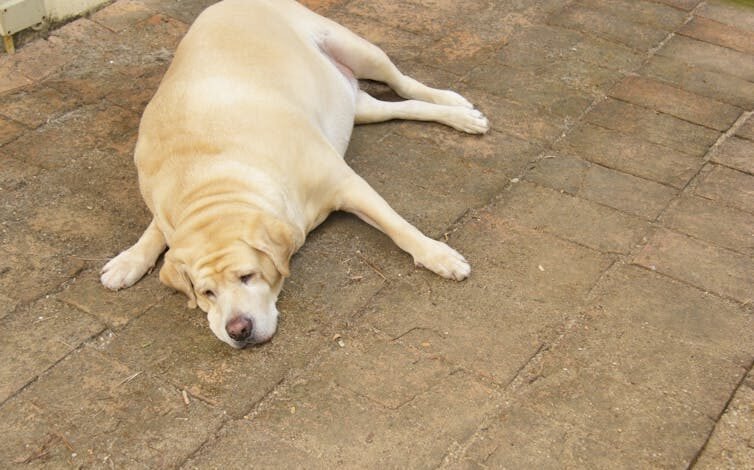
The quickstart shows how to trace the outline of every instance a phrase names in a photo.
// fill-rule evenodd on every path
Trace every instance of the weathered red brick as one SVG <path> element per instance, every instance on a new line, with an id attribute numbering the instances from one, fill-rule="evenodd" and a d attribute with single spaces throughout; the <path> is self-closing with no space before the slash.
<path id="1" fill-rule="evenodd" d="M 664 47 L 658 50 L 657 54 L 716 71 L 742 78 L 749 81 L 754 81 L 754 61 L 751 56 L 735 50 L 683 36 L 676 35 L 667 42 Z"/>
<path id="2" fill-rule="evenodd" d="M 584 118 L 587 122 L 614 130 L 633 135 L 645 140 L 670 147 L 689 154 L 699 156 L 704 155 L 720 136 L 719 132 L 675 117 L 670 115 L 622 101 L 613 99 L 607 99 L 595 106 Z"/>
<path id="3" fill-rule="evenodd" d="M 0 118 L 0 146 L 15 139 L 23 133 L 25 129 L 17 123 L 7 119 Z"/>
<path id="4" fill-rule="evenodd" d="M 722 131 L 728 129 L 738 118 L 742 110 L 736 107 L 707 98 L 692 93 L 649 78 L 634 76 L 626 78 L 609 92 L 611 96 L 660 111 L 686 120 Z"/>
<path id="5" fill-rule="evenodd" d="M 695 189 L 695 193 L 706 198 L 722 202 L 746 211 L 754 213 L 754 176 L 722 166 L 716 165 L 711 165 L 704 168 L 699 177 L 699 182 Z"/>
<path id="6" fill-rule="evenodd" d="M 634 263 L 684 281 L 701 289 L 717 293 L 744 303 L 753 301 L 754 292 L 751 288 L 754 283 L 754 272 L 751 268 L 751 257 L 693 239 L 685 235 L 663 229 L 654 234 L 644 248 L 634 259 Z"/>
<path id="7" fill-rule="evenodd" d="M 23 124 L 31 128 L 35 128 L 61 114 L 74 108 L 78 102 L 76 96 L 65 94 L 45 86 L 36 86 L 3 96 L 3 104 L 0 110 L 0 114 Z"/>
<path id="8" fill-rule="evenodd" d="M 754 140 L 754 117 L 749 117 L 747 121 L 737 130 L 736 135 L 750 140 Z"/>
<path id="9" fill-rule="evenodd" d="M 684 58 L 680 57 L 675 59 L 654 54 L 640 70 L 641 74 L 654 78 L 700 95 L 709 97 L 719 101 L 732 104 L 744 109 L 751 109 L 754 105 L 754 83 L 744 79 L 684 62 Z"/>
<path id="10" fill-rule="evenodd" d="M 580 157 L 607 167 L 682 189 L 697 172 L 702 165 L 701 155 L 688 154 L 663 145 L 656 144 L 641 137 L 586 123 L 578 126 L 555 144 L 555 150 L 562 154 Z"/>
<path id="11" fill-rule="evenodd" d="M 754 142 L 733 136 L 725 140 L 714 152 L 711 159 L 713 161 L 754 175 Z"/>
<path id="12" fill-rule="evenodd" d="M 733 49 L 748 54 L 754 54 L 754 32 L 744 31 L 704 17 L 697 16 L 690 22 L 684 25 L 679 31 L 680 34 L 704 41 Z"/>
<path id="13" fill-rule="evenodd" d="M 586 32 L 627 45 L 639 50 L 647 50 L 659 43 L 666 37 L 666 32 L 646 25 L 632 22 L 622 16 L 611 14 L 610 9 L 597 9 L 588 8 L 578 4 L 572 4 L 550 18 L 551 24 Z"/>
<path id="14" fill-rule="evenodd" d="M 700 7 L 695 14 L 748 31 L 754 32 L 754 16 L 750 6 L 747 1 L 715 0 L 706 0 Z"/>
<path id="15" fill-rule="evenodd" d="M 141 1 L 135 0 L 119 0 L 91 15 L 91 20 L 104 26 L 112 31 L 117 32 L 130 27 L 142 20 L 146 19 L 154 14 L 152 10 L 146 7 Z"/>
<path id="16" fill-rule="evenodd" d="M 662 216 L 660 222 L 665 226 L 675 230 L 735 251 L 754 256 L 754 237 L 752 237 L 752 229 L 754 225 L 754 214 L 732 208 L 711 200 L 691 195 L 686 195 L 674 202 Z"/>

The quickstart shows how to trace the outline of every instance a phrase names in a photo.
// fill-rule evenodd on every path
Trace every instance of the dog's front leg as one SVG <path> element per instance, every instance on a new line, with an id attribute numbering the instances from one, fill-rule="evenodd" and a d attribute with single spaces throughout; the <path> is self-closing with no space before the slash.
<path id="1" fill-rule="evenodd" d="M 343 182 L 339 192 L 339 209 L 353 213 L 363 220 L 386 234 L 402 249 L 412 255 L 416 265 L 424 267 L 443 277 L 460 281 L 466 278 L 470 273 L 470 266 L 463 256 L 455 250 L 444 243 L 429 238 L 399 215 L 368 183 L 352 171 L 350 176 Z"/>
<path id="2" fill-rule="evenodd" d="M 153 219 L 143 234 L 135 244 L 112 259 L 102 268 L 100 280 L 105 287 L 112 290 L 117 290 L 129 287 L 141 278 L 156 262 L 158 257 L 166 249 L 166 242 L 162 233 Z"/>

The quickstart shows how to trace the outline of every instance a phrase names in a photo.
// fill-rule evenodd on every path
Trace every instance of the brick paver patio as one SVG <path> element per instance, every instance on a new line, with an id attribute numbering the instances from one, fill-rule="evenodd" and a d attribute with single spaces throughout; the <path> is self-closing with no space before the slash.
<path id="1" fill-rule="evenodd" d="M 104 261 L 135 241 L 150 219 L 138 193 L 132 154 L 140 113 L 156 88 L 183 33 L 209 0 L 118 0 L 0 58 L 0 467 L 61 468 L 754 468 L 754 60 L 754 7 L 751 2 L 714 0 L 408 0 L 309 0 L 304 3 L 382 46 L 405 72 L 435 86 L 455 88 L 489 116 L 493 129 L 486 136 L 468 136 L 432 123 L 393 122 L 356 128 L 347 159 L 397 210 L 431 236 L 448 239 L 472 263 L 472 278 L 456 284 L 419 269 L 385 237 L 351 216 L 336 214 L 313 233 L 295 261 L 279 304 L 282 316 L 278 335 L 267 345 L 236 352 L 214 338 L 200 312 L 185 309 L 185 299 L 160 285 L 153 273 L 130 289 L 115 294 L 99 286 L 97 273 Z M 384 87 L 369 85 L 374 94 L 390 96 Z"/>

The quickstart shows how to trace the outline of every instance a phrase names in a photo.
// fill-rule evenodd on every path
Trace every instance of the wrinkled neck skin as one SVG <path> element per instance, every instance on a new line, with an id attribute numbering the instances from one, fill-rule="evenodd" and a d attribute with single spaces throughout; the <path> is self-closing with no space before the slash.
<path id="1" fill-rule="evenodd" d="M 304 231 L 286 220 L 290 209 L 259 198 L 255 194 L 227 182 L 223 186 L 208 184 L 192 192 L 190 201 L 184 205 L 175 219 L 175 228 L 169 240 L 170 249 L 165 259 L 175 264 L 177 270 L 187 275 L 189 295 L 193 291 L 198 306 L 206 312 L 210 328 L 218 338 L 236 348 L 269 340 L 276 331 L 278 312 L 275 304 L 282 288 L 289 258 L 304 242 Z M 247 343 L 239 343 L 230 338 L 226 330 L 227 323 L 239 315 L 253 319 L 253 334 Z M 249 273 L 254 273 L 253 281 L 244 283 L 238 279 Z M 207 291 L 215 292 L 215 296 L 206 296 Z"/>

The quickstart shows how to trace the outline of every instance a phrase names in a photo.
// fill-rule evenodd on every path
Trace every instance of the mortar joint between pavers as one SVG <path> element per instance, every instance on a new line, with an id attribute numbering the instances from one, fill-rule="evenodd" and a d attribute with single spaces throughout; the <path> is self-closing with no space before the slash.
<path id="1" fill-rule="evenodd" d="M 749 364 L 746 368 L 739 381 L 730 394 L 725 404 L 714 421 L 714 426 L 712 426 L 703 444 L 695 454 L 687 467 L 688 470 L 693 469 L 704 452 L 718 425 L 722 417 L 727 411 L 730 405 L 740 388 L 744 385 L 747 378 L 752 372 L 754 369 L 754 358 L 752 358 Z"/>

